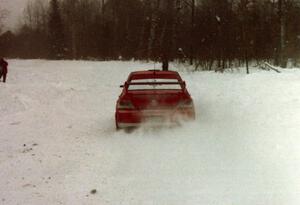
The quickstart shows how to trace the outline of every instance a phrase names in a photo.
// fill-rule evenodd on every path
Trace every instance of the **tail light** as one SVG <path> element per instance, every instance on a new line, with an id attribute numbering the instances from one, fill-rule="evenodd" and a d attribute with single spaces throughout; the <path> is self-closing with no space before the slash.
<path id="1" fill-rule="evenodd" d="M 194 106 L 193 101 L 191 100 L 187 100 L 180 102 L 179 107 L 182 108 L 186 109 L 189 108 L 193 108 Z"/>
<path id="2" fill-rule="evenodd" d="M 118 109 L 133 109 L 134 107 L 131 101 L 120 101 L 117 106 Z"/>

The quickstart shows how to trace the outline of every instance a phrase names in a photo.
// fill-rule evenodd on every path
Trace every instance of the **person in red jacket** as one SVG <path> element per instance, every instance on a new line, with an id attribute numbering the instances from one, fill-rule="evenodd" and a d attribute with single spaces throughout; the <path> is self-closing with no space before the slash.
<path id="1" fill-rule="evenodd" d="M 0 60 L 0 80 L 3 75 L 3 80 L 4 84 L 6 82 L 6 78 L 8 70 L 7 67 L 8 67 L 8 63 L 2 58 Z"/>

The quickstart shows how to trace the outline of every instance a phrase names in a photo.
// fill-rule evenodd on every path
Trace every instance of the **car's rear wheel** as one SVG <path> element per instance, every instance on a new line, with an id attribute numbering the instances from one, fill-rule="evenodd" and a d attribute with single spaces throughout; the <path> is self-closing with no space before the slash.
<path id="1" fill-rule="evenodd" d="M 116 130 L 120 130 L 120 127 L 117 121 L 115 121 Z"/>
<path id="2" fill-rule="evenodd" d="M 118 123 L 117 113 L 115 113 L 115 122 L 116 130 L 120 130 L 120 127 Z"/>

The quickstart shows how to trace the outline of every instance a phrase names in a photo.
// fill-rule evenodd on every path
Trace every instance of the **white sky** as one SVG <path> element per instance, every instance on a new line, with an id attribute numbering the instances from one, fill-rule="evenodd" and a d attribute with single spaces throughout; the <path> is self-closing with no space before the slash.
<path id="1" fill-rule="evenodd" d="M 5 28 L 8 29 L 12 29 L 16 28 L 21 17 L 22 17 L 23 11 L 26 5 L 29 0 L 0 0 L 0 7 L 1 9 L 5 9 L 9 11 L 9 14 L 6 20 L 5 21 Z"/>

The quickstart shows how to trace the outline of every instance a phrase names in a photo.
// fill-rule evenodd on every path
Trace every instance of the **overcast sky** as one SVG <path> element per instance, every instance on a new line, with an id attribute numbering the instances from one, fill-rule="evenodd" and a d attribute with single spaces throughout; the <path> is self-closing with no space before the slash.
<path id="1" fill-rule="evenodd" d="M 17 26 L 21 16 L 22 16 L 24 8 L 29 0 L 0 0 L 0 7 L 1 9 L 5 9 L 9 11 L 9 15 L 6 20 L 5 23 L 6 29 L 13 29 Z"/>

